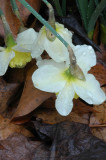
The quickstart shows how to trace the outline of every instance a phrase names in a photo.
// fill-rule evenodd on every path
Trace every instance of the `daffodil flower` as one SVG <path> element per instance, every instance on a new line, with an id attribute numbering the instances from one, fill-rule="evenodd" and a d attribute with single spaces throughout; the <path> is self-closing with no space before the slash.
<path id="1" fill-rule="evenodd" d="M 4 75 L 8 67 L 8 65 L 12 68 L 21 68 L 25 66 L 26 64 L 26 63 L 30 62 L 32 58 L 31 57 L 31 51 L 32 45 L 37 37 L 37 33 L 31 28 L 32 29 L 29 29 L 19 34 L 18 35 L 16 41 L 16 43 L 12 43 L 12 41 L 8 42 L 13 44 L 10 44 L 11 47 L 7 47 L 7 48 L 0 47 L 0 76 Z"/>
<path id="2" fill-rule="evenodd" d="M 54 61 L 58 62 L 62 62 L 67 60 L 69 56 L 69 54 L 67 49 L 61 41 L 57 38 L 56 37 L 54 41 L 50 41 L 47 37 L 46 31 L 46 27 L 44 26 L 43 26 L 40 31 L 38 35 L 37 39 L 34 45 L 33 44 L 32 52 L 31 54 L 32 58 L 37 58 L 43 53 L 44 49 Z M 59 34 L 70 44 L 72 43 L 72 32 L 70 32 L 66 27 L 65 29 L 63 25 L 56 22 L 55 24 L 56 28 L 56 32 Z"/>
<path id="3" fill-rule="evenodd" d="M 89 104 L 94 104 L 98 105 L 105 101 L 106 100 L 106 96 L 100 87 L 100 85 L 99 83 L 92 74 L 88 74 L 88 70 L 89 71 L 91 67 L 96 65 L 96 58 L 95 53 L 92 47 L 91 46 L 83 45 L 82 46 L 78 45 L 74 47 L 73 46 L 73 50 L 77 60 L 77 63 L 82 70 L 84 74 L 85 78 L 85 80 L 80 80 L 73 76 L 71 74 L 69 66 L 65 63 L 64 62 L 58 63 L 52 60 L 45 60 L 38 63 L 38 69 L 33 73 L 32 78 L 33 83 L 35 87 L 43 91 L 55 93 L 57 93 L 57 98 L 55 104 L 57 110 L 61 115 L 66 116 L 71 112 L 73 105 L 73 98 L 77 95 L 82 99 Z"/>

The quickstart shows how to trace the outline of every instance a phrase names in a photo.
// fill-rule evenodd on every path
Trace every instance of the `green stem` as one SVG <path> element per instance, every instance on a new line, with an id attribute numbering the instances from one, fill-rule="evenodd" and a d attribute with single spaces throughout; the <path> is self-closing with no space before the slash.
<path id="1" fill-rule="evenodd" d="M 63 15 L 66 16 L 66 0 L 62 0 L 62 7 Z"/>
<path id="2" fill-rule="evenodd" d="M 51 26 L 55 29 L 56 28 L 55 25 L 55 19 L 53 6 L 46 0 L 42 0 L 47 6 L 49 10 L 49 20 L 48 21 Z"/>
<path id="3" fill-rule="evenodd" d="M 3 12 L 1 8 L 0 9 L 0 18 L 3 14 Z"/>
<path id="4" fill-rule="evenodd" d="M 7 22 L 3 12 L 1 8 L 0 11 L 0 17 L 2 21 L 4 29 L 6 35 L 10 34 L 11 32 L 8 22 Z"/>
<path id="5" fill-rule="evenodd" d="M 49 25 L 47 21 L 40 16 L 25 0 L 19 0 L 21 4 L 22 3 L 35 17 L 49 29 L 61 42 L 67 47 L 70 45 L 56 32 L 50 25 Z"/>
<path id="6" fill-rule="evenodd" d="M 19 20 L 21 24 L 21 27 L 24 27 L 24 25 L 21 18 L 18 8 L 18 7 L 15 0 L 10 0 L 11 2 L 12 7 L 15 14 Z"/>
<path id="7" fill-rule="evenodd" d="M 5 35 L 5 42 L 7 47 L 10 48 L 16 44 L 14 39 L 10 28 L 8 22 L 7 22 L 2 10 L 0 8 L 0 15 L 3 25 L 6 37 Z"/>
<path id="8" fill-rule="evenodd" d="M 44 4 L 45 3 L 48 7 L 50 3 L 46 0 L 43 0 Z"/>
<path id="9" fill-rule="evenodd" d="M 54 0 L 54 2 L 58 16 L 63 16 L 62 10 L 60 5 L 59 0 Z"/>
<path id="10" fill-rule="evenodd" d="M 14 11 L 18 10 L 18 8 L 15 0 L 10 0 L 11 2 L 12 7 Z"/>
<path id="11" fill-rule="evenodd" d="M 47 0 L 43 0 L 43 1 L 47 6 L 49 10 L 49 17 L 48 22 L 52 27 L 52 28 L 56 30 L 55 21 L 54 11 L 53 7 Z M 55 38 L 54 34 L 52 34 L 50 30 L 46 28 L 46 34 L 47 38 L 51 41 L 54 41 L 56 37 Z"/>

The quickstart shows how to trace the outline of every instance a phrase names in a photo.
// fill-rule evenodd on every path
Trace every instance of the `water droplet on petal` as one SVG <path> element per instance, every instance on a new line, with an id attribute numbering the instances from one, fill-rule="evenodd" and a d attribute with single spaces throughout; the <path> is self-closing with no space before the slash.
<path id="1" fill-rule="evenodd" d="M 93 48 L 90 46 L 88 46 L 88 50 L 91 50 Z"/>
<path id="2" fill-rule="evenodd" d="M 83 55 L 86 55 L 86 52 L 83 52 Z"/>

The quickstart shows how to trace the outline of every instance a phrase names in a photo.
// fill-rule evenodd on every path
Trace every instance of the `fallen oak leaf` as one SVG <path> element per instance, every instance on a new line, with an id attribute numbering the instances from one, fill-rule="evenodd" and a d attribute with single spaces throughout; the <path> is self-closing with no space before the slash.
<path id="1" fill-rule="evenodd" d="M 0 140 L 4 140 L 5 139 L 14 133 L 20 133 L 28 137 L 33 137 L 32 133 L 23 127 L 24 126 L 12 124 L 10 121 L 10 119 L 6 118 L 4 118 L 4 117 L 0 115 Z"/>
<path id="2" fill-rule="evenodd" d="M 39 159 L 40 154 L 41 156 L 42 150 L 45 154 L 46 148 L 42 147 L 45 145 L 41 142 L 37 141 L 32 141 L 23 135 L 18 133 L 15 133 L 13 134 L 6 139 L 5 140 L 1 140 L 0 143 L 4 148 L 3 150 L 0 150 L 0 159 L 2 158 L 4 160 L 33 160 L 31 159 L 35 160 L 34 157 L 35 153 Z M 39 150 L 38 154 L 37 152 L 36 154 L 36 148 L 38 152 L 38 150 Z M 42 148 L 44 148 L 44 152 L 42 149 Z"/>
<path id="3" fill-rule="evenodd" d="M 1 150 L 5 149 L 0 143 L 0 150 Z"/>
<path id="4" fill-rule="evenodd" d="M 54 124 L 62 122 L 66 120 L 70 121 L 71 122 L 76 122 L 85 124 L 89 124 L 89 112 L 88 114 L 78 115 L 77 113 L 73 112 L 72 112 L 67 116 L 62 116 L 55 110 L 57 109 L 43 108 L 38 108 L 35 113 L 34 116 L 37 118 L 35 119 L 40 119 L 44 122 L 42 123 L 53 124 Z"/>
<path id="5" fill-rule="evenodd" d="M 53 160 L 57 159 L 62 160 L 101 160 L 99 159 L 104 160 L 106 159 L 106 143 L 92 135 L 92 134 L 88 125 L 78 123 L 67 121 L 66 121 L 56 124 L 53 125 L 41 123 L 36 121 L 33 121 L 33 123 L 38 134 L 40 139 L 47 142 L 49 141 L 51 142 L 51 146 L 48 148 L 47 149 L 49 152 L 49 157 L 47 157 L 41 154 L 42 157 L 39 158 L 46 160 L 50 159 Z M 37 158 L 35 153 L 35 159 L 39 159 L 38 156 Z M 37 148 L 36 151 L 37 153 Z"/>
<path id="6" fill-rule="evenodd" d="M 60 115 L 55 108 L 55 101 L 56 97 L 54 96 L 48 99 L 40 105 L 40 106 L 36 111 L 34 115 L 37 119 L 41 119 L 44 123 L 53 124 L 55 124 L 63 121 L 66 120 L 77 122 L 85 124 L 89 124 L 89 119 L 90 113 L 95 113 L 96 111 L 98 114 L 98 111 L 97 111 L 92 107 L 94 106 L 91 106 L 80 99 L 74 99 L 73 102 L 74 103 L 73 108 L 71 114 L 70 113 L 67 117 L 66 115 L 65 117 Z"/>
<path id="7" fill-rule="evenodd" d="M 96 52 L 97 58 L 97 62 L 101 64 L 106 68 L 106 50 L 105 45 L 101 43 L 100 46 L 102 53 L 103 54 L 99 54 L 99 52 Z"/>
<path id="8" fill-rule="evenodd" d="M 95 109 L 100 113 L 92 113 L 90 117 L 90 121 L 89 125 L 91 128 L 91 130 L 92 134 L 106 142 L 106 100 L 104 103 L 98 106 L 96 105 L 95 104 L 94 109 Z M 103 88 L 106 94 L 106 87 L 103 87 Z"/>
<path id="9" fill-rule="evenodd" d="M 96 44 L 98 44 L 98 40 L 99 32 L 100 28 L 99 30 L 100 26 L 99 21 L 98 19 L 95 25 L 93 36 L 93 42 Z"/>
<path id="10" fill-rule="evenodd" d="M 9 67 L 7 71 L 4 76 L 4 77 L 6 80 L 7 81 L 10 83 L 20 83 L 20 84 L 24 82 L 25 80 L 25 68 L 11 68 Z"/>
<path id="11" fill-rule="evenodd" d="M 99 111 L 96 111 L 93 107 L 93 105 L 90 105 L 85 102 L 79 98 L 77 99 L 75 99 L 73 100 L 74 106 L 72 110 L 74 112 L 78 114 L 78 115 L 82 115 L 88 113 L 94 113 Z"/>
<path id="12" fill-rule="evenodd" d="M 101 86 L 105 85 L 106 83 L 106 68 L 103 68 L 105 67 L 101 64 L 97 64 L 96 66 L 92 67 L 90 71 L 88 72 L 94 75 L 99 82 Z"/>
<path id="13" fill-rule="evenodd" d="M 32 68 L 27 71 L 26 79 L 22 95 L 17 108 L 16 111 L 13 116 L 12 121 L 14 121 L 14 119 L 19 117 L 24 116 L 28 114 L 34 110 L 47 99 L 53 96 L 53 94 L 46 92 L 41 91 L 35 88 L 32 82 L 32 75 L 35 70 L 37 67 L 34 65 Z"/>
<path id="14" fill-rule="evenodd" d="M 36 62 L 33 58 L 33 60 L 30 61 L 32 62 L 27 63 L 25 67 L 23 68 L 11 68 L 9 67 L 7 71 L 4 76 L 4 77 L 8 82 L 13 83 L 21 83 L 25 82 L 26 74 L 29 69 L 33 66 L 34 66 Z"/>
<path id="15" fill-rule="evenodd" d="M 15 94 L 19 86 L 19 84 L 17 83 L 7 83 L 2 79 L 4 78 L 0 77 L 0 113 L 1 113 L 5 112 L 8 106 L 9 101 L 11 97 Z"/>

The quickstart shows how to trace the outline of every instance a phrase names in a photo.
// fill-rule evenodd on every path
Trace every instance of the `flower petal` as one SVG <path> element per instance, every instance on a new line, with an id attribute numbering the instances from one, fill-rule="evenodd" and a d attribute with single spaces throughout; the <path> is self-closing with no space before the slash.
<path id="1" fill-rule="evenodd" d="M 61 62 L 65 61 L 69 58 L 69 54 L 67 49 L 61 41 L 57 38 L 53 41 L 48 40 L 48 39 L 46 36 L 44 43 L 44 47 L 47 52 L 50 56 L 51 58 L 57 62 Z M 72 35 L 70 31 L 67 30 L 69 29 L 64 28 L 64 26 L 58 23 L 56 23 L 56 29 L 57 33 L 59 33 L 68 43 L 72 43 Z"/>
<path id="2" fill-rule="evenodd" d="M 87 74 L 86 79 L 86 81 L 76 80 L 73 84 L 74 89 L 78 96 L 89 104 L 99 104 L 103 103 L 106 99 L 106 95 L 105 94 L 100 87 L 100 85 L 98 81 L 97 81 L 93 75 L 89 74 Z"/>
<path id="3" fill-rule="evenodd" d="M 32 50 L 31 54 L 32 58 L 37 58 L 43 53 L 44 49 L 44 43 L 46 36 L 45 27 L 43 26 L 40 31 L 38 35 L 37 40 L 33 43 Z"/>
<path id="4" fill-rule="evenodd" d="M 60 91 L 57 97 L 56 102 L 56 108 L 60 115 L 65 116 L 66 116 L 71 112 L 73 105 L 73 101 L 72 100 L 74 97 L 75 93 L 73 88 L 72 85 L 68 84 L 66 84 L 63 89 L 63 90 Z"/>
<path id="5" fill-rule="evenodd" d="M 11 52 L 3 51 L 5 52 L 0 52 L 0 76 L 4 75 L 8 67 L 10 61 L 15 55 L 15 54 L 12 50 Z"/>
<path id="6" fill-rule="evenodd" d="M 29 50 L 25 48 L 20 45 L 16 44 L 18 45 L 13 46 L 12 49 L 17 52 L 23 52 L 26 53 L 24 52 L 28 53 L 31 52 Z"/>
<path id="7" fill-rule="evenodd" d="M 0 52 L 4 51 L 6 49 L 4 47 L 0 47 Z"/>
<path id="8" fill-rule="evenodd" d="M 28 50 L 29 51 L 30 51 L 34 42 L 36 41 L 38 33 L 33 30 L 35 29 L 31 28 L 29 29 L 28 29 L 18 34 L 16 40 L 17 44 L 21 46 L 23 48 Z"/>
<path id="9" fill-rule="evenodd" d="M 92 47 L 87 45 L 78 45 L 73 47 L 72 47 L 75 54 L 77 60 L 77 64 L 78 64 L 85 74 L 91 69 L 91 67 L 95 66 L 96 64 L 96 56 L 94 51 Z"/>
<path id="10" fill-rule="evenodd" d="M 33 74 L 32 76 L 32 80 L 34 84 L 35 87 L 43 91 L 50 92 L 54 92 L 52 93 L 56 92 L 56 93 L 60 91 L 64 86 L 66 82 L 64 78 L 61 73 L 62 73 L 63 70 L 65 66 L 63 65 L 65 64 L 58 64 L 54 62 L 54 64 L 41 65 L 41 67 L 36 70 Z"/>
<path id="11" fill-rule="evenodd" d="M 64 62 L 60 63 L 55 62 L 54 60 L 50 59 L 46 60 L 48 59 L 41 60 L 43 59 L 40 59 L 37 64 L 38 65 L 38 69 L 39 68 L 45 65 L 50 65 L 55 67 L 59 69 L 60 71 L 60 72 L 65 70 L 67 67 L 65 63 Z"/>

